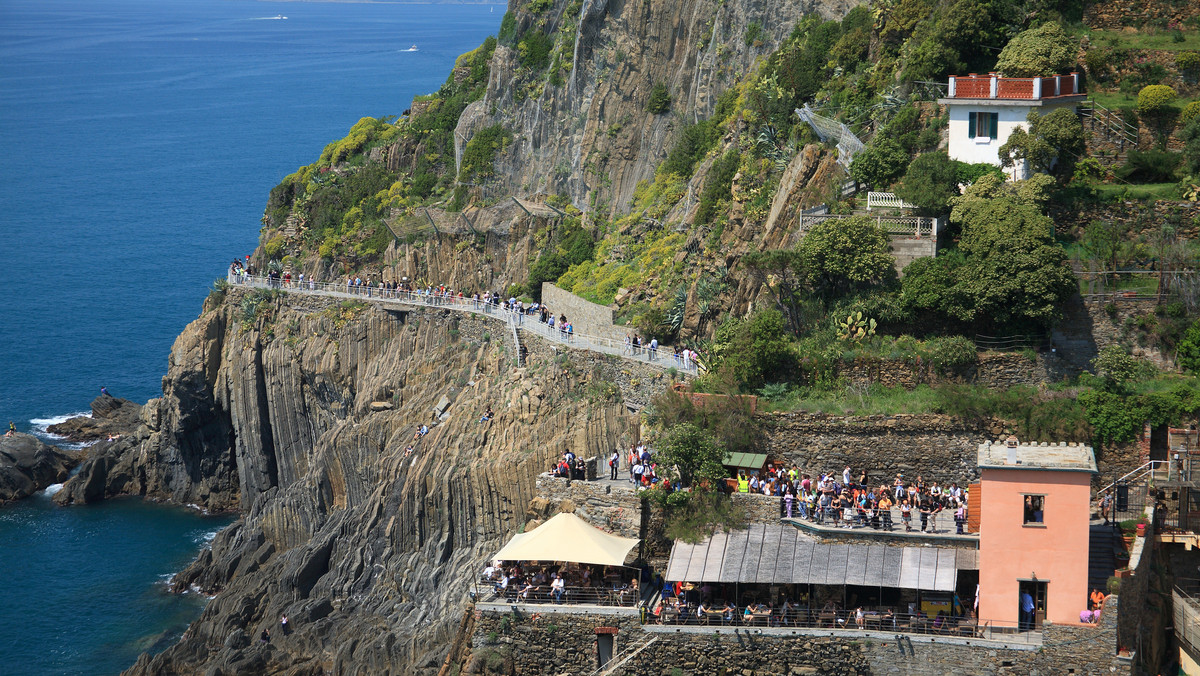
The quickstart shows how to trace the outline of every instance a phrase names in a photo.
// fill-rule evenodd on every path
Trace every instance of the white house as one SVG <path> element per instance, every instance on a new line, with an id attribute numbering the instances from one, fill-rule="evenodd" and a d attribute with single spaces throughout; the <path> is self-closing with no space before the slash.
<path id="1" fill-rule="evenodd" d="M 1029 112 L 1035 110 L 1044 115 L 1060 107 L 1073 107 L 1086 96 L 1080 91 L 1079 75 L 1075 73 L 1035 78 L 1008 78 L 993 73 L 986 75 L 950 76 L 947 97 L 937 101 L 949 110 L 948 149 L 950 158 L 969 163 L 988 163 L 1000 166 L 999 149 L 1017 127 L 1025 128 Z M 1012 180 L 1026 179 L 1030 172 L 1023 162 L 1006 170 Z"/>

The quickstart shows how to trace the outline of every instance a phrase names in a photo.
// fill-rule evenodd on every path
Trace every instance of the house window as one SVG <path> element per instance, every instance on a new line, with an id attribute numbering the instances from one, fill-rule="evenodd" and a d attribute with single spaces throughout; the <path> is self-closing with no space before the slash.
<path id="1" fill-rule="evenodd" d="M 1024 495 L 1023 523 L 1027 525 L 1040 525 L 1044 523 L 1044 495 Z"/>
<path id="2" fill-rule="evenodd" d="M 982 112 L 970 112 L 968 115 L 968 137 L 982 142 L 986 142 L 992 139 L 998 138 L 998 113 Z"/>

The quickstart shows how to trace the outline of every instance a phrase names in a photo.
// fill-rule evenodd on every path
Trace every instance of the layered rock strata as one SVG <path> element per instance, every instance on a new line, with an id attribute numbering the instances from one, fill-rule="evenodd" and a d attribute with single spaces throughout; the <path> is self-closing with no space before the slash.
<path id="1" fill-rule="evenodd" d="M 242 292 L 233 289 L 224 302 L 191 323 L 174 344 L 162 397 L 146 404 L 139 429 L 97 452 L 59 494 L 61 503 L 83 502 L 121 494 L 141 495 L 218 510 L 240 509 L 244 516 L 220 534 L 194 564 L 175 578 L 176 589 L 195 588 L 216 596 L 178 644 L 153 658 L 143 655 L 130 673 L 353 673 L 394 674 L 435 673 L 443 659 L 478 565 L 524 522 L 537 477 L 565 449 L 589 457 L 636 439 L 636 418 L 629 413 L 616 386 L 589 359 L 531 344 L 526 368 L 515 368 L 504 322 L 430 310 L 406 312 L 280 293 L 254 320 L 244 318 Z M 497 417 L 482 423 L 481 414 L 491 406 Z M 278 631 L 283 614 L 289 616 L 289 633 Z M 258 640 L 264 628 L 272 632 L 268 646 Z"/>

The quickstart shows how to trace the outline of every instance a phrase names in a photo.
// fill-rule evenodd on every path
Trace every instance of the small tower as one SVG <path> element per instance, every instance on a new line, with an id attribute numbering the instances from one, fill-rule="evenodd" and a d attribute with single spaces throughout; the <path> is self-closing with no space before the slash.
<path id="1" fill-rule="evenodd" d="M 979 617 L 1026 630 L 1039 628 L 1045 619 L 1060 624 L 1079 624 L 1079 612 L 1087 608 L 1091 478 L 1097 471 L 1092 447 L 1079 444 L 1022 444 L 1013 436 L 1006 440 L 981 444 L 978 450 L 978 465 L 981 471 Z M 1022 603 L 1027 593 L 1036 608 L 1031 614 L 1022 613 Z"/>

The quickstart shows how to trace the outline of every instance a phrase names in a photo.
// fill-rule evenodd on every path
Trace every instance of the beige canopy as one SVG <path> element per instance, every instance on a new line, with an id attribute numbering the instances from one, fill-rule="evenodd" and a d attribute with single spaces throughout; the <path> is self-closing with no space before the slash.
<path id="1" fill-rule="evenodd" d="M 639 543 L 639 539 L 615 536 L 598 529 L 572 513 L 561 513 L 529 532 L 516 535 L 492 559 L 508 561 L 548 561 L 571 562 L 621 566 L 632 549 Z"/>

